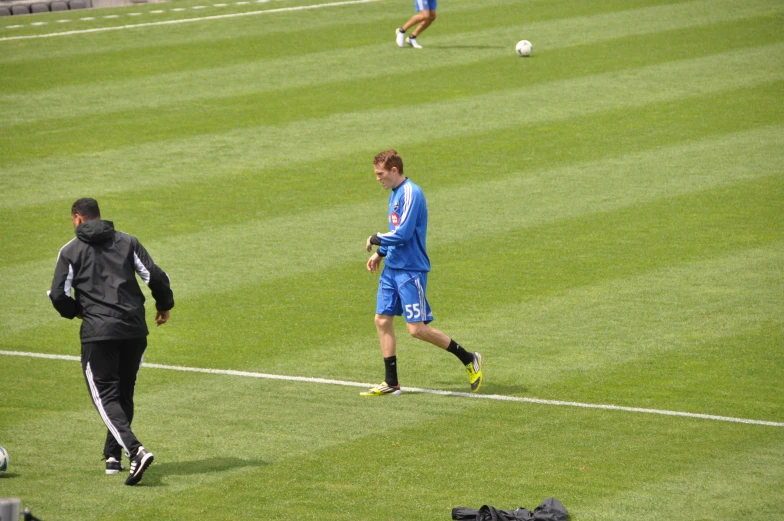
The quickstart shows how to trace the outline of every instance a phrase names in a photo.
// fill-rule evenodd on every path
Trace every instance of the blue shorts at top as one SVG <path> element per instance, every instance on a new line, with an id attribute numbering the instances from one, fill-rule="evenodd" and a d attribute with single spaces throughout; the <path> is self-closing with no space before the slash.
<path id="1" fill-rule="evenodd" d="M 415 9 L 417 13 L 418 12 L 424 10 L 430 10 L 435 11 L 437 8 L 437 0 L 414 0 Z"/>
<path id="2" fill-rule="evenodd" d="M 406 322 L 423 322 L 428 323 L 433 320 L 432 311 L 426 298 L 427 272 L 411 271 L 400 270 L 384 267 L 380 277 L 377 298 L 376 314 L 405 317 Z"/>

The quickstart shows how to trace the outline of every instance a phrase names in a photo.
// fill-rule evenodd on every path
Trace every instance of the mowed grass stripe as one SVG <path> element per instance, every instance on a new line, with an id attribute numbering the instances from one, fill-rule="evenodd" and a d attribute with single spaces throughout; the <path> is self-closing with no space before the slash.
<path id="1" fill-rule="evenodd" d="M 784 455 L 781 448 L 783 440 L 778 435 L 768 438 L 739 436 L 735 447 L 728 445 L 714 451 L 709 448 L 714 440 L 699 437 L 698 443 L 694 443 L 692 459 L 675 473 L 670 469 L 655 473 L 656 479 L 645 482 L 632 478 L 633 484 L 609 498 L 593 498 L 582 513 L 586 519 L 601 521 L 616 521 L 620 519 L 695 519 L 718 520 L 736 517 L 746 520 L 768 521 L 781 519 L 779 484 L 784 480 Z M 645 463 L 631 461 L 630 475 L 642 473 L 641 465 L 653 464 L 660 469 L 673 464 L 677 454 L 689 441 L 675 433 L 669 436 L 659 434 L 650 436 L 640 433 L 641 442 L 648 443 L 654 438 L 660 443 L 656 451 L 658 457 L 647 458 Z M 737 492 L 741 488 L 749 494 L 738 499 Z M 662 496 L 676 498 L 672 501 L 661 501 Z M 665 443 L 675 445 L 668 448 Z"/>
<path id="2" fill-rule="evenodd" d="M 766 477 L 779 477 L 782 457 L 776 443 L 781 437 L 750 436 L 748 431 L 731 429 L 703 432 L 680 424 L 668 429 L 654 422 L 617 423 L 602 415 L 575 415 L 570 419 L 547 415 L 515 417 L 496 407 L 480 410 L 473 409 L 426 425 L 405 428 L 377 438 L 368 437 L 354 444 L 337 447 L 333 454 L 316 454 L 300 462 L 285 462 L 296 478 L 286 486 L 269 478 L 270 491 L 262 496 L 271 499 L 298 489 L 297 495 L 339 494 L 339 506 L 349 505 L 360 519 L 374 519 L 373 512 L 382 511 L 394 519 L 439 519 L 452 505 L 484 505 L 491 496 L 494 503 L 512 508 L 524 504 L 532 508 L 546 496 L 561 497 L 574 517 L 593 519 L 594 505 L 615 496 L 625 496 L 625 505 L 617 505 L 611 512 L 622 512 L 625 506 L 633 516 L 605 517 L 601 519 L 654 519 L 635 508 L 635 492 L 668 481 L 685 481 L 690 474 L 716 473 L 711 483 L 729 484 L 733 472 L 742 473 L 745 481 L 767 492 L 776 488 L 752 470 L 770 461 L 773 468 L 761 473 Z M 696 501 L 680 503 L 681 491 L 668 491 L 680 508 L 668 507 L 691 520 L 713 511 L 709 498 L 711 490 L 693 486 L 688 493 Z M 482 469 L 473 473 L 471 487 L 455 487 L 453 477 L 464 472 L 466 458 L 473 456 L 483 460 Z M 775 511 L 776 497 L 765 496 L 760 502 L 765 512 Z M 742 456 L 755 448 L 758 452 L 748 467 L 744 466 Z M 645 496 L 646 505 L 653 505 L 662 495 Z M 356 457 L 357 453 L 373 454 L 372 463 Z M 414 499 L 422 503 L 414 515 L 409 507 Z M 368 498 L 366 482 L 379 483 Z M 422 488 L 423 479 L 444 485 Z M 275 469 L 265 469 L 262 473 L 272 478 Z M 318 508 L 315 498 L 303 506 Z M 454 433 L 445 440 L 436 433 Z M 394 468 L 403 476 L 389 476 Z M 340 508 L 331 510 L 338 520 Z M 330 465 L 336 458 L 342 465 Z M 610 485 L 608 475 L 617 478 Z M 729 506 L 727 501 L 722 501 L 722 509 Z M 355 483 L 347 477 L 357 476 Z"/>
<path id="3" fill-rule="evenodd" d="M 268 464 L 351 441 L 377 431 L 384 415 L 383 410 L 371 408 L 364 412 L 355 411 L 351 422 L 334 423 L 334 417 L 344 414 L 361 399 L 357 390 L 332 386 L 316 386 L 319 392 L 305 395 L 302 390 L 315 390 L 312 383 L 262 380 L 257 378 L 228 378 L 224 375 L 143 368 L 138 377 L 137 402 L 138 412 L 144 410 L 134 422 L 139 421 L 138 432 L 161 429 L 168 432 L 172 424 L 191 418 L 196 424 L 181 434 L 164 436 L 155 444 L 164 448 L 203 443 L 230 443 L 232 429 L 262 423 L 258 419 L 248 420 L 259 409 L 279 409 L 276 419 L 259 432 L 257 438 L 238 440 L 240 450 L 247 456 L 252 455 Z M 104 434 L 101 422 L 91 405 L 79 366 L 75 364 L 62 365 L 61 361 L 34 359 L 35 365 L 26 364 L 21 356 L 1 356 L 4 365 L 14 371 L 46 376 L 49 380 L 60 382 L 69 401 L 62 404 L 49 386 L 20 383 L 4 399 L 3 405 L 41 406 L 40 414 L 33 417 L 12 411 L 9 416 L 16 428 L 4 438 L 4 443 L 22 444 L 36 432 L 43 440 L 61 424 L 70 424 L 86 417 L 91 421 L 93 434 Z M 403 404 L 393 404 L 388 411 L 389 418 L 402 426 L 425 420 L 443 410 L 456 410 L 467 405 L 440 401 L 413 410 Z M 81 470 L 96 468 L 93 458 L 81 459 Z M 307 412 L 317 402 L 325 414 L 312 415 Z M 215 411 L 208 417 L 194 413 L 194 409 Z M 290 399 L 300 394 L 299 405 L 291 408 Z M 244 396 L 243 400 L 227 399 L 227 393 Z M 327 403 L 321 403 L 324 396 L 334 397 Z M 206 433 L 218 439 L 204 439 Z M 275 443 L 274 447 L 266 443 L 273 438 Z"/>
<path id="4" fill-rule="evenodd" d="M 372 20 L 385 12 L 388 19 L 391 10 L 389 5 L 375 11 L 375 16 L 351 17 L 357 10 L 357 4 L 371 4 L 384 0 L 254 0 L 246 3 L 188 0 L 178 0 L 175 5 L 132 5 L 103 8 L 100 14 L 89 20 L 83 20 L 85 13 L 77 14 L 67 12 L 43 13 L 35 19 L 45 23 L 41 26 L 13 23 L 9 25 L 21 25 L 5 32 L 6 27 L 0 24 L 0 45 L 9 46 L 15 43 L 28 44 L 32 42 L 54 38 L 83 39 L 100 45 L 114 36 L 115 40 L 124 39 L 124 34 L 120 37 L 113 35 L 115 31 L 143 32 L 146 40 L 159 39 L 162 33 L 179 32 L 174 37 L 183 36 L 189 40 L 206 41 L 219 44 L 221 39 L 234 39 L 239 34 L 250 33 L 249 28 L 263 26 L 271 33 L 286 32 L 286 25 L 302 25 L 303 18 L 312 24 L 315 30 L 320 27 L 324 29 L 336 19 L 346 15 L 353 23 Z M 483 8 L 459 0 L 450 8 L 456 12 Z M 55 25 L 51 18 L 68 19 L 73 23 L 67 27 Z M 506 4 L 511 4 L 514 0 L 496 0 L 496 8 L 501 8 Z M 402 16 L 412 13 L 398 4 L 395 10 Z M 322 9 L 337 10 L 337 14 L 321 14 Z M 207 27 L 188 29 L 189 24 L 203 24 Z M 229 25 L 238 29 L 227 35 L 225 28 Z M 259 16 L 271 16 L 274 20 L 255 20 Z M 90 54 L 101 54 L 102 49 L 84 51 Z M 138 17 L 128 16 L 129 11 L 141 13 Z M 293 45 L 281 52 L 288 52 L 297 45 Z M 319 14 L 315 16 L 308 13 L 315 10 Z M 70 54 L 59 52 L 58 56 Z M 277 27 L 282 22 L 285 26 Z M 192 33 L 186 36 L 181 33 Z"/>
<path id="5" fill-rule="evenodd" d="M 775 127 L 708 140 L 700 143 L 647 152 L 525 176 L 512 175 L 493 181 L 484 180 L 459 189 L 428 190 L 429 206 L 443 209 L 443 218 L 434 213 L 434 224 L 443 223 L 429 239 L 430 247 L 463 242 L 497 232 L 500 221 L 506 233 L 567 218 L 615 209 L 640 203 L 725 185 L 741 180 L 776 174 L 780 158 L 779 130 Z M 253 221 L 146 243 L 171 276 L 180 299 L 227 292 L 251 284 L 327 269 L 337 264 L 363 262 L 363 237 L 376 230 L 367 228 L 370 218 L 378 213 L 379 201 L 370 201 L 274 218 Z M 15 309 L 4 310 L 3 327 L 9 333 L 56 323 L 57 317 L 50 312 L 44 292 L 48 286 L 56 255 L 54 251 L 49 259 L 1 267 L 0 275 L 6 282 L 0 290 L 4 301 L 18 303 Z M 637 176 L 639 166 L 666 158 L 666 166 L 653 172 L 647 180 Z M 308 255 L 300 245 L 319 245 L 318 255 Z M 721 168 L 726 173 L 721 177 L 707 176 L 706 172 Z M 504 213 L 484 212 L 485 208 L 505 208 Z M 459 208 L 460 212 L 450 212 L 447 208 Z M 232 255 L 215 255 L 229 250 Z M 31 316 L 30 309 L 40 310 Z"/>
<path id="6" fill-rule="evenodd" d="M 194 118 L 194 102 L 185 100 L 181 103 L 152 107 L 146 106 L 105 114 L 85 115 L 77 112 L 71 117 L 33 121 L 11 127 L 6 137 L 0 137 L 0 148 L 9 149 L 2 159 L 8 164 L 57 155 L 104 151 L 112 148 L 154 142 L 176 135 L 180 138 L 231 131 L 251 126 L 279 124 L 368 109 L 378 110 L 398 106 L 403 99 L 409 105 L 468 98 L 473 95 L 504 91 L 519 83 L 520 60 L 510 60 L 508 56 L 501 55 L 473 64 L 441 64 L 418 72 L 416 81 L 435 88 L 417 89 L 401 82 L 397 75 L 386 71 L 360 87 L 355 81 L 298 87 L 206 99 L 198 102 L 198 117 Z M 707 55 L 706 41 L 722 41 L 724 45 L 714 50 L 722 53 L 726 48 L 741 49 L 771 42 L 772 22 L 766 17 L 746 20 L 742 25 L 732 22 L 658 33 L 657 53 L 649 53 L 631 63 L 617 58 L 616 48 L 646 48 L 649 44 L 649 36 L 636 36 L 582 46 L 579 52 L 568 49 L 552 50 L 543 61 L 529 60 L 524 68 L 527 88 L 552 81 L 624 70 L 630 67 L 648 66 Z M 46 139 L 47 147 L 15 148 L 19 133 Z M 85 140 L 83 135 L 100 131 L 101 140 Z M 381 70 L 377 67 L 362 65 L 361 70 Z M 363 92 L 358 100 L 358 87 Z M 334 69 L 344 71 L 345 66 Z"/>
<path id="7" fill-rule="evenodd" d="M 784 242 L 780 241 L 762 247 L 735 250 L 703 260 L 663 267 L 641 275 L 599 279 L 594 283 L 562 290 L 559 294 L 541 296 L 525 292 L 525 283 L 512 279 L 509 298 L 490 307 L 482 304 L 493 297 L 478 294 L 476 305 L 447 319 L 470 334 L 465 345 L 486 345 L 487 358 L 493 360 L 494 378 L 504 382 L 521 381 L 539 397 L 584 401 L 587 394 L 600 402 L 613 395 L 612 404 L 631 405 L 620 393 L 627 392 L 636 406 L 673 408 L 661 402 L 669 393 L 639 395 L 628 388 L 613 390 L 605 371 L 627 372 L 649 358 L 660 358 L 663 353 L 673 352 L 673 358 L 699 356 L 697 349 L 701 343 L 781 327 L 784 306 L 777 297 L 784 289 L 784 282 L 778 269 L 784 259 Z M 718 393 L 705 399 L 708 409 L 701 411 L 716 414 L 749 414 L 723 407 L 768 408 L 771 420 L 784 419 L 784 409 L 775 395 L 763 396 L 747 392 L 746 387 L 756 388 L 757 383 L 740 379 L 717 383 L 711 389 L 726 388 L 738 394 L 730 399 Z M 763 381 L 768 377 L 775 379 L 775 369 L 764 363 L 750 359 L 746 363 L 759 365 L 758 377 Z M 423 363 L 416 376 L 422 379 L 432 368 Z M 733 403 L 739 394 L 747 399 L 741 403 Z M 689 375 L 684 373 L 682 385 L 687 385 Z M 486 284 L 496 284 L 498 280 L 487 280 Z"/>
<path id="8" fill-rule="evenodd" d="M 651 414 L 714 421 L 774 427 L 784 427 L 784 422 L 780 422 L 704 414 L 700 413 L 603 404 L 582 403 L 578 402 L 498 395 L 448 391 L 402 386 L 402 392 L 479 400 L 488 400 L 505 402 L 533 404 L 562 407 L 573 407 L 585 409 L 594 409 L 642 414 Z M 144 363 L 143 368 L 191 373 L 217 375 L 256 379 L 284 381 L 301 383 L 365 388 L 373 384 L 332 379 L 253 372 L 234 369 L 229 370 L 198 367 L 188 367 L 159 364 Z M 6 351 L 0 350 L 0 356 L 19 356 L 40 359 L 53 359 L 79 362 L 80 358 L 76 356 L 54 355 L 38 353 Z"/>
<path id="9" fill-rule="evenodd" d="M 525 132 L 517 133 L 501 130 L 470 137 L 471 148 L 465 140 L 431 140 L 419 145 L 408 145 L 403 151 L 419 183 L 426 187 L 453 188 L 480 178 L 522 177 L 574 163 L 591 163 L 616 154 L 614 143 L 622 143 L 627 153 L 644 151 L 779 124 L 784 117 L 774 91 L 763 87 L 728 91 L 705 100 L 686 100 L 648 104 L 633 110 L 623 109 L 571 118 L 556 126 L 544 122 L 526 127 Z M 101 196 L 104 211 L 128 230 L 134 230 L 147 241 L 255 220 L 293 216 L 324 207 L 325 199 L 332 206 L 344 206 L 380 196 L 376 183 L 361 182 L 369 168 L 369 159 L 377 149 L 351 155 L 254 173 L 233 174 L 218 185 L 211 179 L 194 179 L 163 191 L 157 187 Z M 62 246 L 62 207 L 69 207 L 71 200 L 56 205 L 48 204 L 26 207 L 24 212 L 11 212 L 4 221 L 4 249 L 0 250 L 0 263 L 17 264 L 38 259 L 46 259 Z M 177 216 L 153 227 L 146 217 L 146 212 L 157 212 L 159 207 L 166 207 L 167 215 Z M 314 197 L 313 172 L 329 172 L 330 182 Z M 209 199 L 208 205 L 242 209 L 236 212 L 204 212 L 201 206 Z M 474 152 L 476 146 L 489 152 L 479 161 Z M 384 214 L 380 212 L 372 222 L 383 228 Z M 453 176 L 454 171 L 469 171 L 470 175 Z M 717 116 L 708 120 L 703 117 L 707 111 Z M 648 164 L 658 169 L 655 158 Z M 435 208 L 434 219 L 441 212 Z"/>
<path id="10" fill-rule="evenodd" d="M 411 6 L 384 0 L 355 8 L 341 9 L 340 13 L 321 12 L 316 16 L 307 12 L 302 12 L 276 15 L 273 23 L 259 23 L 254 19 L 243 19 L 205 24 L 194 31 L 189 25 L 167 27 L 165 31 L 154 28 L 130 32 L 118 38 L 113 35 L 97 34 L 73 37 L 96 45 L 88 47 L 73 48 L 53 45 L 46 40 L 6 41 L 3 47 L 10 52 L 0 56 L 0 63 L 25 63 L 17 51 L 25 50 L 31 60 L 66 59 L 80 55 L 112 68 L 112 56 L 126 56 L 131 49 L 149 55 L 159 51 L 175 53 L 183 61 L 172 65 L 173 69 L 202 68 L 198 61 L 187 55 L 195 46 L 201 50 L 208 62 L 223 54 L 226 64 L 234 60 L 247 61 L 247 55 L 226 56 L 227 46 L 256 47 L 252 55 L 270 57 L 282 53 L 292 56 L 306 52 L 320 52 L 326 47 L 334 48 L 357 45 L 359 36 L 369 44 L 368 36 L 373 33 L 372 41 L 379 42 L 379 31 L 388 34 L 400 24 L 400 19 L 411 15 Z M 441 8 L 441 12 L 448 15 L 449 23 L 438 20 L 442 31 L 463 32 L 477 28 L 495 26 L 502 30 L 508 22 L 524 17 L 529 22 L 581 16 L 632 9 L 643 6 L 678 3 L 678 0 L 641 0 L 633 5 L 619 0 L 604 1 L 593 5 L 576 4 L 567 0 L 494 0 L 491 11 L 486 4 L 462 0 L 453 0 L 447 8 Z M 342 31 L 339 37 L 326 41 L 321 34 Z M 279 37 L 286 39 L 288 45 L 281 46 L 274 40 Z M 302 39 L 293 40 L 286 35 L 298 34 Z M 43 28 L 37 28 L 36 33 L 48 32 Z M 344 31 L 344 27 L 354 27 L 351 32 Z M 139 62 L 131 57 L 131 64 Z M 387 43 L 394 45 L 387 36 Z M 161 72 L 154 68 L 150 72 Z"/>
<path id="11" fill-rule="evenodd" d="M 117 65 L 101 68 L 102 75 L 95 77 L 94 69 L 79 76 L 61 63 L 37 64 L 67 74 L 67 78 L 93 78 L 90 83 L 64 87 L 58 82 L 56 87 L 36 92 L 21 86 L 18 95 L 7 87 L 0 95 L 0 100 L 6 108 L 3 115 L 8 124 L 21 124 L 64 117 L 79 118 L 89 115 L 106 115 L 116 112 L 213 101 L 217 99 L 251 96 L 266 92 L 276 92 L 309 87 L 329 88 L 324 85 L 382 79 L 387 83 L 390 77 L 449 67 L 466 69 L 484 61 L 519 61 L 501 44 L 515 41 L 515 34 L 535 34 L 542 42 L 542 53 L 575 46 L 584 46 L 631 36 L 652 36 L 677 30 L 735 22 L 739 26 L 724 28 L 725 42 L 737 31 L 743 31 L 744 18 L 765 17 L 772 11 L 770 2 L 759 0 L 750 2 L 737 9 L 712 10 L 705 2 L 688 3 L 683 6 L 658 6 L 589 17 L 572 18 L 503 28 L 508 34 L 497 34 L 497 29 L 477 33 L 439 35 L 434 38 L 437 48 L 429 51 L 438 54 L 437 60 L 423 59 L 390 47 L 390 42 L 368 44 L 344 49 L 302 53 L 298 56 L 274 57 L 225 66 L 222 54 L 212 62 L 201 59 L 197 70 L 138 77 L 143 72 L 134 70 L 130 80 L 124 58 L 120 62 L 123 68 L 112 71 Z M 466 39 L 493 44 L 472 48 L 448 48 Z M 656 55 L 669 55 L 666 41 L 658 43 Z M 170 59 L 159 51 L 153 61 L 168 64 Z M 526 83 L 537 80 L 522 68 Z M 383 67 L 378 66 L 379 55 L 389 57 Z M 296 32 L 288 37 L 296 41 L 301 36 Z M 755 36 L 762 39 L 765 31 L 756 31 Z M 744 38 L 739 38 L 739 43 L 751 46 Z M 22 69 L 18 77 L 29 78 Z M 714 47 L 716 53 L 727 47 Z M 357 64 L 346 68 L 347 61 Z M 121 79 L 106 80 L 107 76 Z"/>
<path id="12" fill-rule="evenodd" d="M 692 335 L 681 349 L 663 349 L 657 354 L 650 351 L 626 364 L 619 364 L 605 367 L 600 374 L 583 373 L 561 381 L 559 385 L 585 401 L 608 401 L 612 403 L 633 403 L 646 407 L 659 407 L 664 405 L 675 410 L 710 411 L 728 415 L 741 414 L 746 417 L 784 419 L 784 413 L 779 395 L 777 368 L 784 362 L 780 346 L 784 344 L 784 336 L 781 325 L 774 316 L 740 326 L 737 332 L 720 335 L 712 334 L 704 341 L 696 336 L 701 331 L 691 331 Z M 683 315 L 695 319 L 693 310 L 686 310 Z M 774 281 L 775 287 L 782 288 L 781 281 Z M 746 314 L 746 309 L 739 309 L 738 314 Z M 555 387 L 547 392 L 556 392 Z"/>
<path id="13" fill-rule="evenodd" d="M 86 63 L 78 63 L 78 57 L 110 72 L 116 70 L 118 61 L 125 61 L 136 74 L 152 74 L 165 71 L 165 64 L 151 62 L 150 58 L 166 55 L 175 56 L 176 62 L 167 61 L 169 71 L 201 69 L 205 63 L 219 60 L 224 64 L 274 56 L 295 56 L 307 52 L 318 52 L 326 47 L 341 48 L 356 46 L 360 34 L 364 40 L 374 26 L 375 41 L 379 41 L 377 28 L 380 23 L 394 30 L 400 19 L 411 15 L 411 6 L 380 0 L 357 6 L 344 6 L 326 10 L 320 9 L 313 13 L 309 10 L 270 13 L 266 16 L 210 20 L 199 23 L 195 30 L 192 23 L 134 28 L 121 34 L 100 32 L 70 35 L 67 40 L 81 42 L 79 47 L 58 45 L 58 39 L 44 38 L 0 41 L 5 52 L 0 58 L 0 64 L 11 64 L 23 67 L 34 66 L 37 62 L 74 63 L 76 77 L 68 78 L 55 74 L 52 79 L 63 79 L 64 83 L 85 83 L 85 78 L 93 75 Z M 141 18 L 125 16 L 128 10 L 151 10 L 164 12 L 141 15 L 148 20 L 179 20 L 189 17 L 182 11 L 175 11 L 152 5 L 106 8 L 101 11 L 118 15 L 117 19 L 80 20 L 81 15 L 68 24 L 69 28 L 111 27 L 140 22 Z M 260 4 L 252 0 L 249 5 L 214 10 L 204 2 L 202 10 L 183 7 L 194 18 L 205 17 L 210 9 L 213 14 L 232 12 L 238 13 L 258 10 Z M 470 18 L 470 14 L 462 15 L 464 11 L 482 12 L 485 5 L 457 0 L 449 6 L 452 13 Z M 53 32 L 51 26 L 16 28 L 1 36 L 27 34 L 38 35 Z M 518 10 L 522 0 L 495 0 L 494 7 L 511 12 Z M 323 34 L 342 31 L 339 37 L 326 42 Z M 323 4 L 327 2 L 301 0 L 295 3 L 301 5 Z M 57 84 L 43 78 L 43 88 Z M 648 3 L 669 0 L 644 0 Z M 353 27 L 353 31 L 345 31 L 345 27 Z M 267 4 L 268 11 L 275 7 Z M 147 56 L 140 59 L 136 54 Z"/>
<path id="14" fill-rule="evenodd" d="M 175 7 L 165 6 L 145 6 L 141 9 L 137 6 L 117 6 L 86 21 L 76 17 L 69 18 L 69 13 L 42 13 L 36 25 L 23 23 L 12 32 L 1 30 L 9 27 L 0 26 L 0 46 L 5 42 L 24 41 L 55 38 L 82 37 L 109 32 L 149 28 L 167 27 L 193 23 L 204 23 L 248 17 L 343 7 L 379 1 L 379 0 L 292 0 L 271 4 L 269 0 L 254 1 L 239 7 L 235 2 L 193 2 L 186 0 Z M 141 15 L 151 11 L 146 19 L 127 17 L 129 7 Z M 71 19 L 78 27 L 71 26 L 67 27 L 55 25 L 59 19 Z M 215 6 L 219 3 L 223 6 Z"/>
<path id="15" fill-rule="evenodd" d="M 378 1 L 379 0 L 343 0 L 338 2 L 329 2 L 321 4 L 313 4 L 274 8 L 255 11 L 249 11 L 201 16 L 184 17 L 171 11 L 172 19 L 121 25 L 103 25 L 99 27 L 25 35 L 0 37 L 0 42 L 31 39 L 64 37 L 105 32 L 132 30 L 142 28 L 167 26 L 191 23 L 198 23 L 252 16 L 269 15 L 287 12 L 293 12 L 326 8 L 341 7 Z"/>
<path id="16" fill-rule="evenodd" d="M 346 113 L 294 123 L 247 128 L 239 131 L 179 140 L 175 139 L 134 147 L 123 147 L 102 153 L 31 161 L 25 164 L 8 165 L 0 169 L 0 188 L 7 196 L 0 206 L 10 209 L 47 201 L 70 200 L 75 191 L 92 193 L 96 196 L 144 187 L 168 186 L 187 179 L 210 177 L 216 179 L 235 172 L 250 171 L 292 165 L 298 157 L 311 161 L 344 155 L 352 151 L 376 149 L 380 140 L 397 146 L 429 140 L 462 137 L 505 128 L 520 128 L 543 121 L 555 122 L 574 116 L 691 97 L 706 96 L 728 90 L 755 86 L 784 79 L 780 58 L 784 44 L 774 44 L 757 48 L 609 74 L 559 81 L 456 101 Z M 414 133 L 408 127 L 393 124 L 401 112 L 415 109 L 420 120 Z M 466 114 L 477 114 L 476 125 L 464 125 Z M 735 70 L 730 82 L 726 76 L 726 67 Z"/>

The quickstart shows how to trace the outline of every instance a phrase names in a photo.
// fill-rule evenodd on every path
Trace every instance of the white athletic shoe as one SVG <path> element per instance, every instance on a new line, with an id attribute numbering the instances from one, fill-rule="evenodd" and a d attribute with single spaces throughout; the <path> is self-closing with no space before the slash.
<path id="1" fill-rule="evenodd" d="M 407 41 L 413 48 L 418 49 L 422 49 L 423 47 L 417 42 L 415 37 L 409 37 L 405 39 L 407 40 Z"/>
<path id="2" fill-rule="evenodd" d="M 396 33 L 396 42 L 397 46 L 402 48 L 406 46 L 406 41 L 405 32 L 401 31 L 400 27 L 395 31 Z"/>

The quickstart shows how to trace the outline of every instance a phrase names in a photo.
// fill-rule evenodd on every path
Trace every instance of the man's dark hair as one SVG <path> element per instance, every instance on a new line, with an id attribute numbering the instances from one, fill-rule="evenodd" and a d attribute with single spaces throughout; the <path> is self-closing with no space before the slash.
<path id="1" fill-rule="evenodd" d="M 73 215 L 79 215 L 86 219 L 100 219 L 100 211 L 97 200 L 90 198 L 81 198 L 74 202 L 72 206 L 71 213 Z"/>

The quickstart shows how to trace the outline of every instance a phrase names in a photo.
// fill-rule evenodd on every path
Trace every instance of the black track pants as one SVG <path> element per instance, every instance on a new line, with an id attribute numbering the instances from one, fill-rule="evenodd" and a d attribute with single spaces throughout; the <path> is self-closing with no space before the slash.
<path id="1" fill-rule="evenodd" d="M 122 449 L 132 456 L 141 444 L 130 428 L 134 413 L 133 398 L 137 374 L 147 345 L 147 338 L 139 338 L 82 343 L 81 359 L 83 372 L 92 401 L 108 429 L 104 450 L 104 456 L 120 459 Z"/>

